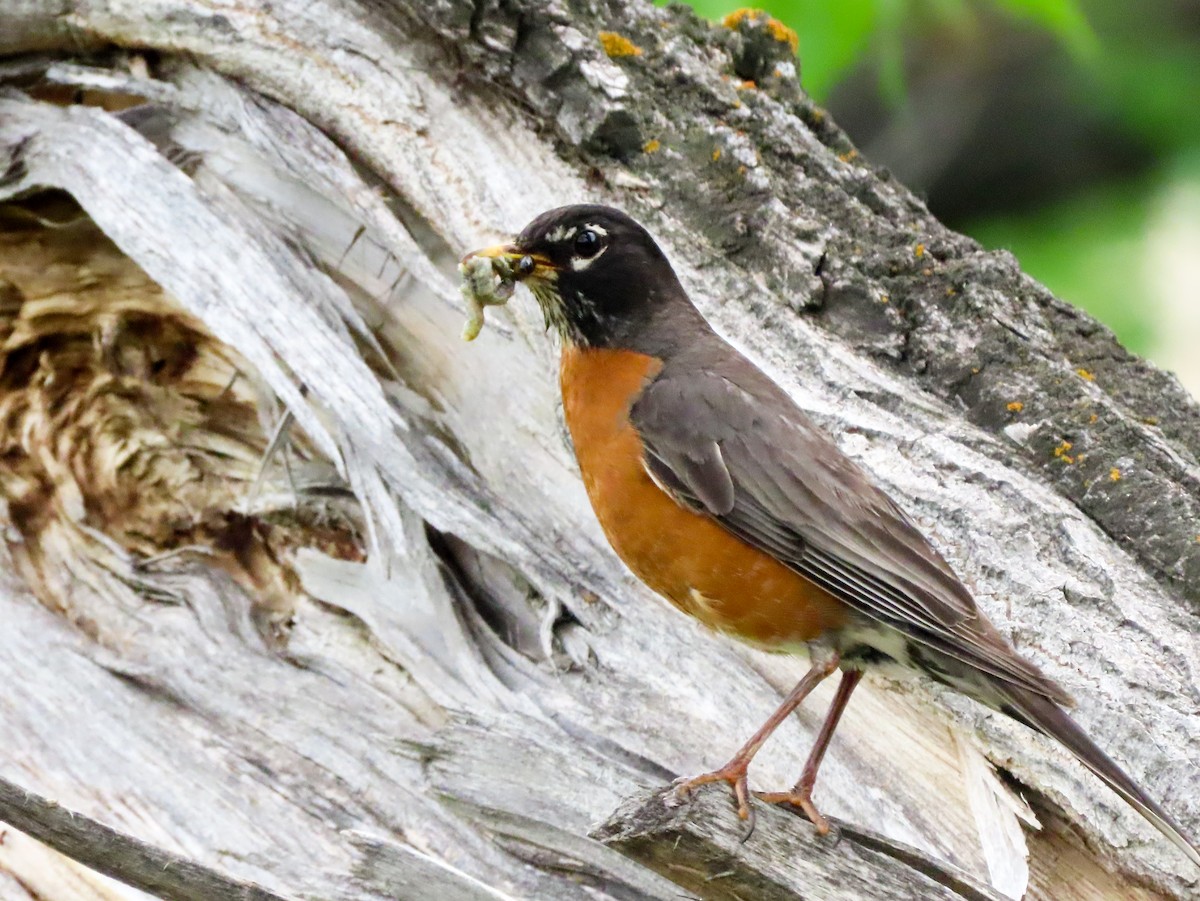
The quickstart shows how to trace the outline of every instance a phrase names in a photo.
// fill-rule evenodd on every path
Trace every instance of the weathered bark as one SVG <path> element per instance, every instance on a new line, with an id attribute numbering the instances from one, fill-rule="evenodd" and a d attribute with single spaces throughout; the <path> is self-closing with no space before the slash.
<path id="1" fill-rule="evenodd" d="M 1 776 L 177 857 L 289 898 L 666 898 L 723 891 L 648 869 L 588 835 L 631 794 L 725 760 L 805 666 L 733 645 L 655 603 L 610 554 L 589 512 L 558 417 L 553 352 L 528 299 L 494 312 L 476 344 L 461 344 L 456 257 L 554 205 L 592 197 L 630 209 L 660 237 L 701 309 L 772 372 L 928 529 L 996 622 L 1079 699 L 1078 719 L 1195 834 L 1200 832 L 1200 539 L 1200 410 L 1170 377 L 1125 353 L 1106 330 L 1023 276 L 1012 260 L 943 229 L 907 191 L 867 165 L 796 84 L 786 44 L 753 20 L 732 30 L 636 3 L 574 8 L 545 0 L 487 2 L 80 3 L 10 0 L 2 5 L 0 127 L 0 314 L 5 334 L 0 479 L 8 511 L 0 600 Z M 1176 852 L 1064 754 L 1011 722 L 933 687 L 868 680 L 852 704 L 823 772 L 817 798 L 830 813 L 1016 894 L 1033 898 L 1188 897 L 1198 877 Z M 16 840 L 0 843 L 0 891 L 15 897 L 138 897 L 118 887 L 52 882 L 73 865 Z M 911 897 L 937 867 L 904 868 L 859 854 L 856 886 L 830 880 L 820 898 Z M 722 846 L 738 867 L 762 870 L 816 846 L 801 821 L 766 815 L 749 847 Z M 766 750 L 751 779 L 763 788 L 791 784 L 821 713 L 822 693 Z M 969 880 L 933 879 L 968 898 Z M 695 817 L 720 810 L 706 795 Z"/>
<path id="2" fill-rule="evenodd" d="M 763 830 L 754 843 L 745 840 L 746 827 L 730 807 L 725 793 L 706 786 L 689 805 L 681 805 L 670 787 L 630 798 L 594 835 L 677 883 L 709 899 L 755 898 L 759 901 L 785 901 L 806 897 L 888 897 L 956 901 L 1002 901 L 1005 897 L 913 849 L 903 847 L 869 830 L 831 820 L 832 835 L 822 836 L 812 829 L 794 829 L 794 817 L 776 807 L 764 807 L 761 814 Z"/>

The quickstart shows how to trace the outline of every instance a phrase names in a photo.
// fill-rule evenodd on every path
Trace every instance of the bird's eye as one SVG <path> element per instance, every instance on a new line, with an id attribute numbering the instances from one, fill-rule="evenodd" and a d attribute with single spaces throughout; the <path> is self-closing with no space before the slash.
<path id="1" fill-rule="evenodd" d="M 574 243 L 576 254 L 580 257 L 585 258 L 589 258 L 595 255 L 600 249 L 600 239 L 596 232 L 590 229 L 583 229 L 576 237 Z"/>
<path id="2" fill-rule="evenodd" d="M 519 274 L 526 276 L 530 275 L 534 270 L 536 265 L 532 256 L 526 255 L 521 258 L 516 266 Z"/>

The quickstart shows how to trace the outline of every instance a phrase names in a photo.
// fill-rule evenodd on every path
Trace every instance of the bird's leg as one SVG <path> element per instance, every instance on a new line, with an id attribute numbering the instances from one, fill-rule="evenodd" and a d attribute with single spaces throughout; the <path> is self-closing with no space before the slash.
<path id="1" fill-rule="evenodd" d="M 676 794 L 683 799 L 695 788 L 708 783 L 724 781 L 732 784 L 738 805 L 738 814 L 740 818 L 751 822 L 748 832 L 753 828 L 752 824 L 747 775 L 749 764 L 774 731 L 804 700 L 818 684 L 832 673 L 838 666 L 839 656 L 831 650 L 818 659 L 814 656 L 813 665 L 767 721 L 735 754 L 726 765 L 717 770 L 677 782 Z"/>
<path id="2" fill-rule="evenodd" d="M 811 799 L 819 768 L 827 748 L 852 693 L 862 676 L 862 670 L 846 670 L 843 674 L 834 698 L 799 779 L 790 792 L 757 792 L 756 797 L 769 803 L 788 804 L 800 808 L 821 834 L 826 834 L 831 830 L 828 821 L 817 810 Z"/>

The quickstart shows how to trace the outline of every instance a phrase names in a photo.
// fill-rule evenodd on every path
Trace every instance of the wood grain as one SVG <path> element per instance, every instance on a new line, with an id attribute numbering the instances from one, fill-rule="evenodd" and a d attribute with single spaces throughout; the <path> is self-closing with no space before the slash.
<path id="1" fill-rule="evenodd" d="M 8 372 L 15 332 L 49 304 L 95 311 L 56 325 L 97 372 L 141 398 L 127 448 L 148 467 L 82 466 L 80 435 L 112 436 L 123 420 L 101 418 L 80 384 L 53 443 L 5 431 L 5 539 L 0 567 L 0 775 L 25 789 L 234 880 L 290 897 L 397 898 L 436 884 L 447 898 L 673 898 L 680 886 L 586 836 L 626 798 L 722 763 L 778 702 L 806 664 L 730 645 L 650 597 L 613 558 L 590 511 L 561 423 L 553 348 L 528 297 L 493 311 L 479 340 L 465 347 L 454 268 L 462 251 L 499 239 L 547 207 L 587 198 L 627 207 L 655 232 L 705 314 L 756 359 L 910 511 L 1021 649 L 1081 700 L 1077 718 L 1194 833 L 1200 830 L 1197 531 L 1200 411 L 1165 374 L 1125 353 L 1104 329 L 1024 277 L 1012 259 L 945 230 L 909 192 L 853 156 L 848 139 L 785 77 L 745 97 L 725 77 L 740 58 L 740 39 L 680 11 L 622 2 L 583 12 L 549 0 L 497 4 L 154 0 L 136 4 L 15 0 L 0 31 L 0 317 Z M 817 799 L 832 815 L 989 881 L 1006 895 L 1056 899 L 1194 896 L 1198 874 L 1075 763 L 1019 726 L 933 687 L 870 679 L 858 690 L 823 768 Z M 194 457 L 228 475 L 178 515 L 181 529 L 131 531 L 98 475 L 134 481 Z M 175 409 L 197 411 L 220 368 L 176 369 L 133 351 L 145 326 L 184 319 L 204 326 L 196 345 L 235 361 L 226 418 L 180 433 Z M 756 789 L 792 784 L 829 696 L 822 692 L 768 744 L 750 775 Z M 601 29 L 627 35 L 645 54 L 614 61 L 595 37 Z M 29 352 L 21 370 L 60 386 L 72 371 Z M 1035 842 L 1027 798 L 1055 812 Z M 31 254 L 59 261 L 29 276 Z M 1068 850 L 1089 866 L 1053 867 Z"/>

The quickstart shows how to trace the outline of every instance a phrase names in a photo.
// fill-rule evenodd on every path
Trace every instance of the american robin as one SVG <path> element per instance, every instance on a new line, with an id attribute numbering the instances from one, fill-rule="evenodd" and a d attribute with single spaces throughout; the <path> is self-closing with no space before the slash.
<path id="1" fill-rule="evenodd" d="M 732 784 L 741 817 L 750 818 L 747 765 L 776 728 L 824 678 L 841 669 L 840 685 L 799 780 L 791 790 L 757 796 L 801 809 L 822 833 L 830 828 L 811 800 L 818 769 L 841 714 L 866 667 L 888 665 L 914 669 L 1057 740 L 1200 866 L 1200 852 L 1172 818 L 1092 741 L 1062 708 L 1072 701 L 1063 689 L 1020 655 L 979 610 L 969 590 L 901 508 L 825 435 L 773 381 L 717 334 L 694 307 L 665 256 L 646 230 L 620 211 L 597 204 L 552 209 L 533 220 L 511 244 L 481 250 L 464 258 L 464 272 L 478 280 L 481 261 L 492 260 L 503 279 L 526 284 L 562 340 L 560 376 L 565 415 L 589 498 L 609 542 L 635 575 L 673 604 L 714 629 L 769 649 L 809 648 L 812 667 L 771 717 L 721 769 L 680 782 L 680 793 L 712 781 Z M 499 290 L 489 302 L 505 300 L 509 290 Z"/>

